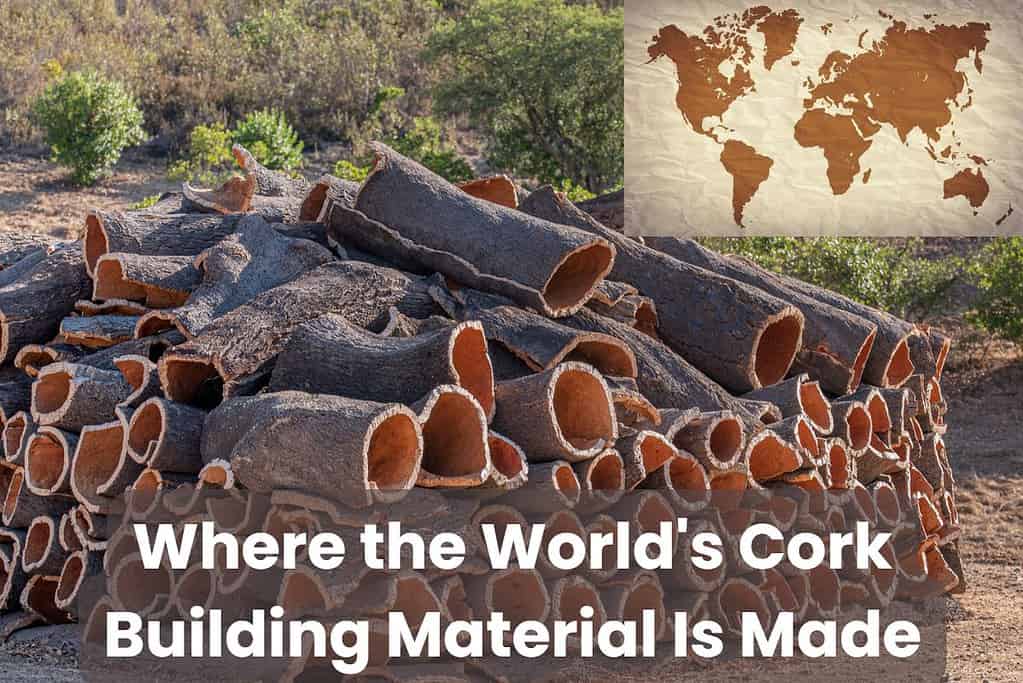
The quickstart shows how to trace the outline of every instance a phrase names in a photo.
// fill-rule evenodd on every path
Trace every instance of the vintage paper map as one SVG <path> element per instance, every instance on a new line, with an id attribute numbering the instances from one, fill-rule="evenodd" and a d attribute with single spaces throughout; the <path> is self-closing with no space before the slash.
<path id="1" fill-rule="evenodd" d="M 626 15 L 626 227 L 632 233 L 706 235 L 990 235 L 1023 233 L 1023 22 L 1023 6 L 1018 2 L 922 3 L 911 0 L 882 4 L 791 1 L 775 5 L 723 1 L 629 0 Z"/>

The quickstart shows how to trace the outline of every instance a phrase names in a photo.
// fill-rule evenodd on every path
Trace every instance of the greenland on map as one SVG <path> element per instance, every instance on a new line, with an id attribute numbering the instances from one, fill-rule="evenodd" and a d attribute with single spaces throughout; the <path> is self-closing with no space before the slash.
<path id="1" fill-rule="evenodd" d="M 1015 0 L 968 3 L 900 1 L 886 4 L 793 2 L 777 5 L 731 2 L 679 2 L 675 0 L 628 0 L 626 15 L 626 226 L 631 233 L 703 235 L 859 235 L 878 236 L 1023 234 L 1023 29 L 1023 4 Z"/>

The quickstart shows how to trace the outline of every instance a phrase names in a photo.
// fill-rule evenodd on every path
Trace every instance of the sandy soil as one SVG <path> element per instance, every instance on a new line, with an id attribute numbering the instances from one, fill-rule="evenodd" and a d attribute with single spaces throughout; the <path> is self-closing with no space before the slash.
<path id="1" fill-rule="evenodd" d="M 943 389 L 950 404 L 946 442 L 959 485 L 959 506 L 963 529 L 961 546 L 968 574 L 969 589 L 948 602 L 948 681 L 1007 683 L 1023 680 L 1023 428 L 1023 352 L 1009 344 L 992 342 L 964 325 L 959 318 L 933 321 L 958 339 L 943 377 Z M 63 172 L 44 160 L 0 152 L 0 228 L 50 232 L 60 235 L 76 235 L 85 208 L 122 208 L 147 196 L 176 188 L 164 179 L 163 162 L 128 157 L 119 164 L 114 175 L 94 188 L 79 190 L 66 182 Z M 64 646 L 54 648 L 51 642 L 37 646 L 25 636 L 0 648 L 0 667 L 2 680 L 75 680 L 70 668 L 75 660 Z M 936 255 L 970 248 L 968 243 L 937 240 L 927 246 Z M 318 155 L 306 170 L 310 178 L 327 167 L 327 154 Z"/>

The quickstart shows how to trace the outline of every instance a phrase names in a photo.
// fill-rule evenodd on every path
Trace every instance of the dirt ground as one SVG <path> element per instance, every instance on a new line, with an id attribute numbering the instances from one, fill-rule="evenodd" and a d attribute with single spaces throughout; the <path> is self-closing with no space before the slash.
<path id="1" fill-rule="evenodd" d="M 947 681 L 1007 683 L 1023 680 L 1023 428 L 1023 352 L 1009 344 L 992 342 L 954 317 L 933 322 L 957 339 L 941 384 L 949 404 L 947 445 L 959 486 L 959 507 L 963 530 L 961 545 L 969 583 L 968 590 L 950 601 L 947 619 L 948 646 Z M 0 152 L 0 229 L 42 231 L 67 236 L 77 235 L 86 208 L 122 208 L 147 196 L 176 188 L 163 177 L 163 163 L 139 157 L 123 160 L 113 177 L 86 191 L 71 187 L 54 165 L 41 159 Z M 66 644 L 53 645 L 53 632 L 43 629 L 35 640 L 27 634 L 0 648 L 0 680 L 77 680 Z M 932 248 L 936 255 L 962 247 L 936 240 Z M 306 174 L 315 176 L 327 163 L 326 157 L 314 159 Z"/>

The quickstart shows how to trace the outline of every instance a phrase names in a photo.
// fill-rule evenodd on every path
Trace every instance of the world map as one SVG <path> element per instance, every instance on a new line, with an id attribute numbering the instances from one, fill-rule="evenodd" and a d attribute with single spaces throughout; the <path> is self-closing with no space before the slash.
<path id="1" fill-rule="evenodd" d="M 979 74 L 983 74 L 984 54 L 989 42 L 990 24 L 975 21 L 945 25 L 932 14 L 924 14 L 925 25 L 913 25 L 881 9 L 877 13 L 886 24 L 882 35 L 869 39 L 864 29 L 854 51 L 834 50 L 806 73 L 803 83 L 802 115 L 789 133 L 802 148 L 819 152 L 826 161 L 826 183 L 835 197 L 847 193 L 855 182 L 870 183 L 872 168 L 861 169 L 861 160 L 882 128 L 892 129 L 904 145 L 919 144 L 921 132 L 926 153 L 944 171 L 942 193 L 945 200 L 967 202 L 975 215 L 988 198 L 990 187 L 983 171 L 990 160 L 972 152 L 955 132 L 955 116 L 974 105 L 974 90 L 959 60 L 968 60 Z M 721 145 L 720 162 L 732 180 L 732 215 L 737 226 L 744 227 L 744 211 L 775 167 L 775 161 L 726 124 L 728 110 L 738 101 L 757 92 L 752 65 L 758 61 L 765 70 L 804 68 L 793 56 L 801 36 L 812 30 L 829 37 L 834 26 L 830 23 L 810 27 L 798 10 L 758 6 L 716 17 L 710 25 L 685 29 L 673 24 L 662 26 L 646 47 L 650 62 L 666 59 L 671 61 L 678 80 L 674 103 L 688 129 Z M 1012 208 L 996 222 L 1000 225 Z"/>

